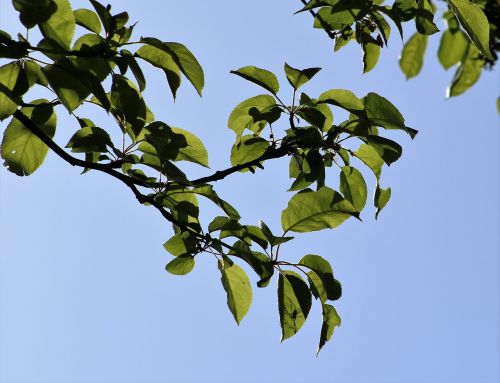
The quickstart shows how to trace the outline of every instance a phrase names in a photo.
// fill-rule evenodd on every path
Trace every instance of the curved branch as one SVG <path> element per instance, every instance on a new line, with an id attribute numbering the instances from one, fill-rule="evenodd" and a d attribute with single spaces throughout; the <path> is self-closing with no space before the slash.
<path id="1" fill-rule="evenodd" d="M 286 145 L 283 145 L 278 148 L 272 146 L 267 149 L 266 152 L 256 159 L 245 163 L 236 165 L 232 167 L 222 170 L 217 171 L 211 175 L 190 181 L 190 184 L 197 185 L 207 183 L 224 179 L 227 176 L 234 173 L 244 169 L 252 168 L 253 166 L 257 166 L 262 168 L 261 162 L 266 160 L 283 157 L 289 154 L 290 146 Z"/>
<path id="2" fill-rule="evenodd" d="M 147 203 L 153 206 L 161 213 L 164 218 L 184 231 L 188 231 L 201 240 L 215 239 L 208 238 L 180 222 L 168 211 L 159 203 L 155 200 L 153 195 L 143 195 L 136 186 L 149 187 L 151 186 L 140 181 L 136 180 L 117 171 L 108 165 L 81 160 L 70 155 L 59 146 L 38 127 L 32 120 L 19 110 L 12 115 L 21 122 L 36 136 L 62 159 L 71 165 L 84 168 L 88 168 L 105 173 L 121 181 L 131 189 L 139 203 L 143 204 Z M 216 241 L 222 246 L 228 249 L 233 249 L 231 246 L 217 239 Z"/>

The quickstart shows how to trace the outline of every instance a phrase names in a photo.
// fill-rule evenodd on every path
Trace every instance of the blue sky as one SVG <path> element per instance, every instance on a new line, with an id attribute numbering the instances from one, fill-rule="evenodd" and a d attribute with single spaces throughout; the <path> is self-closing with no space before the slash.
<path id="1" fill-rule="evenodd" d="M 138 205 L 131 192 L 111 178 L 93 172 L 83 175 L 50 152 L 43 166 L 33 176 L 21 178 L 0 169 L 0 382 L 88 383 L 183 382 L 469 382 L 500 382 L 499 279 L 499 121 L 494 102 L 498 94 L 498 70 L 484 73 L 478 84 L 459 98 L 445 100 L 445 89 L 453 74 L 440 68 L 435 54 L 439 38 L 431 38 L 422 74 L 407 82 L 396 64 L 402 43 L 395 34 L 374 71 L 362 76 L 361 52 L 355 43 L 334 54 L 328 37 L 312 28 L 309 14 L 291 16 L 301 5 L 300 1 L 170 1 L 114 1 L 114 11 L 127 10 L 137 24 L 135 34 L 184 43 L 193 51 L 205 69 L 206 85 L 202 99 L 185 83 L 174 105 L 162 74 L 147 70 L 149 81 L 146 97 L 157 118 L 196 133 L 208 148 L 212 170 L 227 167 L 234 133 L 226 127 L 227 116 L 238 102 L 261 91 L 228 71 L 252 64 L 278 73 L 285 99 L 290 98 L 282 70 L 285 61 L 296 68 L 318 66 L 324 68 L 304 90 L 313 97 L 330 88 L 347 88 L 361 96 L 372 90 L 390 99 L 420 133 L 413 142 L 403 135 L 394 135 L 404 147 L 403 158 L 382 173 L 382 185 L 392 187 L 392 199 L 376 222 L 371 206 L 362 214 L 363 222 L 352 220 L 334 230 L 301 235 L 282 251 L 293 261 L 310 252 L 330 259 L 336 276 L 343 284 L 343 297 L 335 305 L 344 322 L 316 359 L 315 353 L 322 319 L 318 304 L 314 305 L 306 324 L 297 335 L 281 344 L 274 280 L 267 289 L 254 289 L 253 307 L 238 328 L 230 314 L 214 257 L 200 256 L 191 275 L 176 278 L 163 270 L 170 258 L 161 245 L 171 234 L 170 226 L 152 209 Z M 238 208 L 245 223 L 254 224 L 263 219 L 278 232 L 280 214 L 290 197 L 287 160 L 269 162 L 264 172 L 238 174 L 216 185 L 218 193 Z M 0 28 L 17 33 L 17 19 L 8 0 L 0 3 Z M 56 140 L 64 146 L 76 127 L 61 109 Z M 206 222 L 218 212 L 208 204 L 201 215 Z M 207 175 L 207 170 L 188 167 L 193 175 Z M 98 115 L 91 117 L 105 126 L 111 122 Z M 337 174 L 329 173 L 330 184 L 336 187 Z M 73 1 L 74 9 L 87 5 L 87 1 Z M 367 174 L 367 181 L 372 188 L 375 179 Z"/>

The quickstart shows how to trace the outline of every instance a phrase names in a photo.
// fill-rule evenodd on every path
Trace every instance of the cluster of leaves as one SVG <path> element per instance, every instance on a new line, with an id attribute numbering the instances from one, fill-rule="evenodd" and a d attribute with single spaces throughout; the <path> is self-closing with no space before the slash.
<path id="1" fill-rule="evenodd" d="M 391 30 L 389 20 L 394 24 L 403 38 L 403 23 L 414 22 L 416 31 L 405 43 L 400 57 L 400 67 L 408 79 L 418 75 L 423 65 L 428 37 L 440 31 L 435 22 L 436 7 L 431 0 L 395 0 L 392 5 L 384 5 L 384 0 L 309 0 L 301 0 L 305 5 L 299 12 L 310 11 L 314 17 L 314 27 L 324 29 L 335 42 L 334 51 L 338 50 L 353 40 L 361 45 L 363 52 L 363 71 L 367 72 L 374 68 L 379 58 L 381 47 L 387 46 Z M 491 67 L 498 58 L 496 53 L 500 48 L 498 41 L 498 2 L 494 0 L 447 0 L 448 8 L 442 15 L 447 28 L 441 35 L 438 57 L 441 64 L 445 70 L 457 65 L 455 74 L 447 91 L 447 97 L 456 96 L 463 93 L 477 81 L 486 63 Z"/>
<path id="2" fill-rule="evenodd" d="M 0 67 L 0 120 L 11 118 L 2 139 L 1 154 L 7 169 L 20 176 L 32 174 L 43 162 L 49 148 L 70 164 L 88 170 L 104 172 L 124 183 L 141 203 L 154 207 L 172 224 L 174 233 L 163 247 L 175 257 L 165 267 L 173 275 L 185 275 L 195 267 L 195 258 L 201 254 L 213 254 L 220 270 L 222 285 L 227 294 L 227 304 L 237 323 L 241 321 L 252 303 L 252 288 L 247 274 L 235 261 L 245 262 L 258 275 L 257 287 L 266 287 L 277 272 L 278 305 L 283 341 L 299 331 L 309 314 L 313 296 L 321 303 L 323 316 L 318 352 L 330 338 L 341 320 L 331 303 L 341 297 L 341 285 L 335 278 L 330 263 L 322 256 L 307 254 L 297 263 L 284 260 L 280 248 L 294 238 L 289 233 L 302 233 L 338 227 L 350 217 L 359 218 L 367 202 L 368 190 L 363 174 L 353 165 L 364 164 L 375 175 L 376 183 L 373 201 L 377 217 L 390 198 L 391 188 L 381 188 L 380 179 L 383 164 L 390 165 L 402 156 L 402 146 L 381 134 L 387 130 L 402 130 L 413 138 L 417 131 L 406 126 L 404 118 L 394 105 L 375 92 L 360 98 L 346 89 L 329 89 L 315 98 L 297 91 L 319 72 L 320 68 L 297 69 L 285 63 L 284 71 L 293 95 L 291 105 L 284 104 L 279 96 L 280 84 L 273 72 L 253 66 L 242 67 L 233 73 L 263 88 L 267 92 L 240 102 L 229 115 L 228 126 L 237 135 L 230 154 L 231 166 L 201 178 L 191 180 L 181 168 L 180 161 L 188 161 L 208 168 L 208 153 L 201 140 L 192 133 L 155 119 L 145 100 L 146 80 L 141 67 L 149 64 L 165 73 L 168 86 L 174 98 L 183 78 L 187 79 L 201 96 L 204 83 L 203 69 L 193 55 L 183 44 L 146 37 L 131 42 L 134 25 L 129 25 L 127 12 L 112 14 L 111 7 L 89 0 L 93 8 L 72 10 L 68 0 L 12 0 L 27 31 L 38 26 L 42 39 L 34 45 L 20 33 L 16 39 L 0 30 L 0 57 L 11 60 Z M 281 215 L 282 234 L 276 234 L 262 221 L 258 226 L 243 224 L 237 210 L 217 194 L 213 183 L 239 171 L 256 172 L 267 160 L 289 157 L 290 190 L 294 193 Z M 76 129 L 64 150 L 53 139 L 57 125 L 57 108 L 63 108 L 75 118 Z M 79 113 L 83 104 L 106 111 L 113 127 L 99 126 Z M 204 227 L 199 217 L 199 196 L 209 200 L 221 209 L 221 213 Z M 25 101 L 28 93 L 34 86 L 47 93 L 49 98 Z M 272 126 L 282 120 L 288 127 L 280 137 L 275 136 Z M 327 176 L 333 173 L 338 177 L 339 191 L 327 186 Z M 333 107 L 347 117 L 346 121 L 334 122 Z M 368 38 L 367 24 L 358 28 L 367 35 L 365 45 L 376 44 Z M 372 15 L 380 26 L 384 18 Z M 76 158 L 68 152 L 84 155 L 84 159 Z M 83 32 L 75 38 L 77 25 Z"/>

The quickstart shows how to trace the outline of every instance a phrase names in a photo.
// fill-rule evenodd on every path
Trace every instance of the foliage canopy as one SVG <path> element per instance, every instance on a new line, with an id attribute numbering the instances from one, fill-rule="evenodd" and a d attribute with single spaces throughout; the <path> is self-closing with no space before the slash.
<path id="1" fill-rule="evenodd" d="M 235 133 L 235 141 L 230 152 L 231 166 L 195 180 L 182 170 L 182 160 L 208 168 L 208 153 L 202 141 L 193 133 L 155 119 L 143 96 L 147 83 L 142 68 L 149 64 L 163 73 L 174 100 L 183 80 L 187 80 L 201 97 L 204 85 L 204 71 L 193 53 L 183 44 L 150 37 L 132 38 L 134 29 L 126 12 L 112 13 L 111 6 L 90 0 L 91 7 L 73 10 L 68 0 L 12 0 L 22 24 L 27 30 L 37 27 L 42 37 L 36 44 L 29 41 L 27 33 L 14 38 L 0 30 L 0 57 L 9 61 L 0 67 L 0 120 L 11 119 L 3 134 L 1 149 L 4 166 L 18 176 L 30 175 L 40 167 L 50 149 L 66 162 L 87 171 L 103 172 L 120 181 L 131 190 L 140 203 L 152 207 L 173 225 L 173 234 L 163 246 L 174 257 L 165 267 L 173 275 L 185 275 L 192 271 L 197 257 L 203 253 L 213 255 L 221 274 L 221 283 L 227 294 L 227 305 L 238 325 L 246 315 L 252 302 L 252 288 L 248 275 L 237 263 L 244 262 L 258 275 L 258 288 L 266 288 L 277 273 L 278 307 L 283 341 L 297 334 L 307 318 L 314 298 L 322 306 L 323 322 L 319 338 L 318 353 L 342 321 L 332 303 L 341 297 L 342 289 L 328 260 L 318 255 L 308 254 L 295 264 L 280 257 L 280 247 L 290 245 L 294 234 L 336 228 L 350 218 L 359 218 L 368 201 L 368 187 L 361 171 L 352 165 L 362 164 L 375 175 L 373 199 L 377 218 L 390 199 L 392 189 L 381 186 L 382 169 L 398 160 L 403 150 L 400 144 L 386 137 L 387 130 L 401 130 L 413 139 L 418 132 L 409 126 L 396 106 L 379 94 L 371 92 L 361 97 L 346 89 L 326 89 L 319 95 L 307 95 L 299 89 L 318 74 L 322 68 L 295 68 L 285 62 L 283 68 L 288 84 L 280 84 L 275 74 L 266 69 L 248 65 L 231 72 L 256 86 L 260 94 L 239 102 L 228 117 L 227 127 Z M 439 32 L 434 20 L 436 8 L 429 0 L 397 0 L 390 6 L 380 1 L 302 0 L 303 6 L 297 13 L 308 12 L 314 17 L 314 27 L 322 29 L 333 39 L 335 52 L 353 40 L 363 48 L 363 72 L 371 71 L 377 63 L 381 50 L 388 42 L 392 23 L 403 37 L 402 23 L 413 21 L 418 31 L 406 42 L 399 64 L 408 78 L 416 76 L 422 67 L 428 36 Z M 450 0 L 444 16 L 449 28 L 442 33 L 438 56 L 445 69 L 459 65 L 448 91 L 449 97 L 461 94 L 476 82 L 485 65 L 494 66 L 499 45 L 494 1 Z M 294 193 L 281 215 L 281 230 L 271 229 L 266 223 L 246 224 L 232 205 L 219 196 L 214 186 L 216 182 L 239 172 L 257 172 L 268 160 L 289 158 L 290 191 Z M 57 112 L 66 109 L 75 119 L 74 133 L 64 148 L 53 140 L 57 125 Z M 105 111 L 120 132 L 121 140 L 113 140 L 110 127 L 97 126 L 92 120 L 78 113 L 83 103 Z M 220 214 L 207 223 L 200 222 L 199 197 L 204 197 L 220 208 Z M 27 93 L 35 87 L 44 89 L 48 98 L 30 100 Z M 282 136 L 276 136 L 272 126 L 278 121 L 286 121 L 289 127 Z M 292 105 L 282 102 L 282 93 L 292 94 Z M 343 121 L 336 121 L 338 110 L 349 116 Z M 332 180 L 338 180 L 338 191 L 331 188 Z"/>

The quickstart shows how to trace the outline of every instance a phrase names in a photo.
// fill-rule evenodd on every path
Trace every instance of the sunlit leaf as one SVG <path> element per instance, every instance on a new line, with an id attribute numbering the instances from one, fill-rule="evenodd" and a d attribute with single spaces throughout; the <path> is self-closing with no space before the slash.
<path id="1" fill-rule="evenodd" d="M 466 32 L 469 38 L 485 57 L 494 60 L 489 48 L 490 34 L 489 21 L 479 5 L 467 0 L 449 0 L 448 3 L 450 8 L 459 20 L 460 24 Z"/>
<path id="2" fill-rule="evenodd" d="M 174 275 L 185 275 L 189 273 L 193 270 L 195 263 L 194 257 L 189 255 L 184 256 L 179 256 L 174 259 L 167 264 L 165 268 L 168 272 Z"/>
<path id="3" fill-rule="evenodd" d="M 479 51 L 470 43 L 466 55 L 462 60 L 454 76 L 450 85 L 447 89 L 447 97 L 457 96 L 463 93 L 478 81 L 485 62 L 483 58 L 479 56 Z"/>
<path id="4" fill-rule="evenodd" d="M 399 64 L 401 68 L 407 79 L 414 77 L 419 73 L 422 67 L 425 53 L 427 45 L 428 36 L 419 33 L 415 33 L 405 44 L 403 49 L 399 60 Z"/>
<path id="5" fill-rule="evenodd" d="M 339 188 L 344 197 L 350 202 L 357 211 L 361 211 L 364 207 L 366 203 L 367 195 L 367 188 L 366 183 L 362 175 L 358 170 L 350 166 L 346 166 L 341 169 L 340 175 L 340 184 Z"/>
<path id="6" fill-rule="evenodd" d="M 248 162 L 252 161 L 262 156 L 266 151 L 270 145 L 266 140 L 260 137 L 256 137 L 251 135 L 241 136 L 233 146 L 231 150 L 231 163 L 234 167 L 234 165 L 244 164 Z"/>
<path id="7" fill-rule="evenodd" d="M 196 58 L 184 45 L 176 42 L 163 42 L 155 38 L 141 38 L 141 41 L 161 50 L 171 56 L 172 59 L 181 71 L 192 84 L 195 88 L 200 96 L 201 96 L 204 85 L 204 75 L 203 70 Z"/>
<path id="8" fill-rule="evenodd" d="M 237 323 L 239 325 L 241 321 L 249 310 L 252 300 L 252 289 L 247 274 L 240 267 L 235 264 L 230 264 L 225 258 L 223 262 L 219 261 L 219 269 L 221 273 L 221 281 L 227 295 L 227 304 Z"/>
<path id="9" fill-rule="evenodd" d="M 176 127 L 171 127 L 173 133 L 181 135 L 185 137 L 187 146 L 179 148 L 179 152 L 175 160 L 178 161 L 184 160 L 199 164 L 203 166 L 208 167 L 208 153 L 203 143 L 197 136 L 190 132 Z"/>
<path id="10" fill-rule="evenodd" d="M 364 105 L 362 100 L 360 99 L 350 91 L 343 89 L 332 89 L 321 94 L 318 99 L 318 102 L 331 104 L 342 108 L 354 114 L 358 113 L 364 109 Z"/>
<path id="11" fill-rule="evenodd" d="M 376 150 L 371 146 L 365 144 L 361 144 L 357 151 L 353 153 L 353 154 L 369 167 L 375 175 L 378 180 L 381 174 L 381 170 L 384 163 L 383 159 L 380 156 Z"/>
<path id="12" fill-rule="evenodd" d="M 284 69 L 287 79 L 292 87 L 296 90 L 306 83 L 318 73 L 322 69 L 317 67 L 312 68 L 308 68 L 300 70 L 292 67 L 285 63 Z"/>
<path id="13" fill-rule="evenodd" d="M 247 66 L 239 69 L 231 71 L 231 73 L 235 74 L 262 87 L 270 92 L 275 95 L 279 92 L 279 84 L 278 80 L 274 74 L 270 71 L 253 66 Z"/>
<path id="14" fill-rule="evenodd" d="M 270 95 L 259 95 L 254 97 L 253 97 L 246 100 L 237 105 L 231 113 L 228 119 L 228 127 L 234 131 L 238 136 L 242 134 L 246 128 L 257 133 L 258 133 L 266 126 L 269 121 L 265 119 L 264 120 L 254 117 L 255 115 L 254 110 L 261 113 L 273 106 L 276 105 L 276 101 L 274 97 Z M 279 114 L 277 116 L 279 119 Z"/>
<path id="15" fill-rule="evenodd" d="M 144 45 L 135 52 L 136 56 L 146 61 L 152 65 L 163 70 L 174 98 L 175 99 L 177 90 L 181 83 L 181 73 L 179 68 L 173 59 L 171 55 L 160 49 L 149 45 Z"/>
<path id="16" fill-rule="evenodd" d="M 294 195 L 289 202 L 287 208 L 283 210 L 281 217 L 281 222 L 284 232 L 292 231 L 297 232 L 307 232 L 320 230 L 328 228 L 334 228 L 338 226 L 351 216 L 358 216 L 357 212 L 350 202 L 345 199 L 337 192 L 327 187 L 322 187 L 318 191 L 314 191 L 307 189 Z"/>
<path id="17" fill-rule="evenodd" d="M 101 24 L 97 15 L 92 11 L 88 9 L 82 8 L 74 11 L 75 23 L 97 34 L 101 33 Z"/>
<path id="18" fill-rule="evenodd" d="M 391 190 L 390 188 L 384 189 L 383 190 L 377 182 L 377 186 L 375 191 L 374 200 L 374 204 L 377 210 L 376 213 L 375 218 L 377 219 L 379 214 L 381 211 L 385 206 L 389 200 L 391 196 Z"/>
<path id="19" fill-rule="evenodd" d="M 454 65 L 458 63 L 465 57 L 469 43 L 463 32 L 459 30 L 453 33 L 450 29 L 448 29 L 442 34 L 438 51 L 438 58 L 440 62 L 444 69 L 448 69 Z"/>
<path id="20" fill-rule="evenodd" d="M 311 293 L 307 285 L 298 274 L 290 271 L 286 271 L 279 274 L 278 287 L 278 304 L 280 319 L 282 334 L 281 341 L 288 339 L 298 332 L 305 322 L 311 307 Z"/>
<path id="21" fill-rule="evenodd" d="M 333 334 L 335 327 L 340 326 L 341 324 L 341 319 L 333 306 L 326 304 L 322 305 L 323 313 L 323 322 L 320 335 L 320 339 L 317 352 L 318 354 L 326 342 L 330 340 Z"/>
<path id="22" fill-rule="evenodd" d="M 4 132 L 1 148 L 1 156 L 5 160 L 4 165 L 12 172 L 19 176 L 30 175 L 43 163 L 48 151 L 48 147 L 27 127 L 17 119 L 13 118 Z M 20 111 L 33 121 L 32 122 L 38 126 L 47 137 L 52 138 L 56 130 L 57 118 L 52 106 L 48 102 L 48 100 L 41 99 L 30 102 L 39 107 L 23 107 Z"/>
<path id="23" fill-rule="evenodd" d="M 68 0 L 51 0 L 57 5 L 55 12 L 51 14 L 49 19 L 39 24 L 40 31 L 44 37 L 52 39 L 65 49 L 69 50 L 75 29 L 75 17 L 71 8 L 71 6 Z"/>

